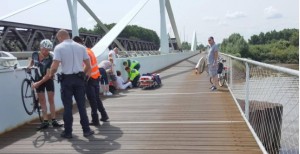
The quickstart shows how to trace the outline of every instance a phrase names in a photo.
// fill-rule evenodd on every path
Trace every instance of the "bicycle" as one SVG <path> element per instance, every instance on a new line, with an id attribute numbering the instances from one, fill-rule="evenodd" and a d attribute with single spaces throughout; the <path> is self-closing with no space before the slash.
<path id="1" fill-rule="evenodd" d="M 217 75 L 218 79 L 218 83 L 220 87 L 224 86 L 225 82 L 226 80 L 227 82 L 227 74 L 228 68 L 226 66 L 225 67 L 223 63 L 227 61 L 223 59 L 220 59 L 218 62 L 218 68 L 217 73 L 218 73 Z M 210 79 L 210 83 L 213 84 L 213 80 L 212 82 L 213 78 L 211 76 Z"/>
<path id="2" fill-rule="evenodd" d="M 32 89 L 32 84 L 33 84 L 35 80 L 32 74 L 32 71 L 36 72 L 39 69 L 36 67 L 31 67 L 30 69 L 24 68 L 23 69 L 25 72 L 26 76 L 23 80 L 21 86 L 21 96 L 23 105 L 25 110 L 28 115 L 32 115 L 35 112 L 37 112 L 39 117 L 39 119 L 41 122 L 43 121 L 41 108 L 36 90 L 33 87 Z"/>

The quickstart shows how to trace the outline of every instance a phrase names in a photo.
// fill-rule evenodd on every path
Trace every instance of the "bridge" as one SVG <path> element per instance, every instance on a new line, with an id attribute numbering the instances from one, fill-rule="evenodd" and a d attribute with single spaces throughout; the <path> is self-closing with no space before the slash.
<path id="1" fill-rule="evenodd" d="M 15 111 L 16 117 L 11 120 L 1 120 L 0 153 L 7 153 L 131 153 L 245 153 L 299 153 L 299 71 L 271 65 L 223 54 L 221 55 L 226 61 L 225 66 L 229 68 L 226 85 L 213 92 L 209 90 L 209 78 L 205 70 L 205 54 L 192 51 L 187 51 L 171 53 L 166 48 L 167 40 L 161 37 L 161 47 L 159 52 L 141 55 L 142 51 L 132 54 L 127 51 L 117 59 L 117 69 L 122 70 L 121 62 L 128 58 L 140 61 L 142 65 L 141 72 L 159 72 L 162 78 L 163 86 L 157 89 L 151 90 L 131 89 L 127 91 L 120 91 L 115 96 L 102 98 L 110 117 L 110 122 L 101 123 L 100 127 L 92 127 L 97 133 L 92 137 L 86 138 L 82 137 L 78 112 L 74 109 L 74 139 L 66 140 L 59 137 L 61 130 L 52 128 L 38 132 L 33 129 L 40 124 L 36 120 L 36 116 L 31 117 L 25 114 L 18 97 L 10 98 L 6 97 L 20 85 L 20 81 L 24 76 L 21 70 L 9 70 L 0 73 L 1 77 L 0 84 L 8 88 L 0 93 L 1 98 L 5 104 L 5 108 L 1 108 L 1 117 L 11 117 L 11 111 Z M 127 22 L 147 1 L 142 1 L 136 7 L 95 45 L 94 49 L 102 49 L 96 52 L 99 60 L 106 56 L 106 49 L 115 39 Z M 166 8 L 170 11 L 170 2 L 166 0 L 161 6 Z M 55 101 L 60 102 L 59 93 L 56 93 Z M 61 110 L 58 111 L 61 119 L 62 106 L 56 103 Z M 16 82 L 6 83 L 10 78 L 14 78 Z M 195 74 L 194 69 L 198 70 L 202 74 Z M 88 114 L 91 108 L 87 107 Z M 72 31 L 73 36 L 77 33 Z"/>

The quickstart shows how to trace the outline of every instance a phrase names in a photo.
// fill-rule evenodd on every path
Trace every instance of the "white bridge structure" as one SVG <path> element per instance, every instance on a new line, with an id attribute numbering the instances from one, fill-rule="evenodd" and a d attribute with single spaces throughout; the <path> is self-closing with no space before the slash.
<path id="1" fill-rule="evenodd" d="M 166 28 L 165 10 L 166 8 L 170 19 L 171 23 L 179 48 L 181 48 L 181 42 L 178 33 L 170 2 L 169 0 L 160 0 L 160 13 L 161 20 L 160 45 L 160 51 L 145 51 L 143 52 L 139 51 L 133 52 L 125 51 L 121 44 L 116 39 L 117 37 L 122 31 L 139 12 L 150 0 L 142 0 L 130 11 L 109 31 L 94 12 L 90 8 L 83 0 L 66 0 L 68 5 L 70 15 L 72 24 L 72 36 L 79 36 L 77 21 L 77 3 L 81 4 L 84 9 L 92 16 L 103 29 L 107 33 L 92 49 L 97 57 L 98 63 L 107 58 L 108 54 L 108 46 L 114 41 L 121 50 L 120 53 L 115 61 L 116 69 L 121 71 L 124 78 L 126 78 L 127 73 L 125 71 L 122 62 L 128 59 L 137 60 L 141 63 L 140 73 L 154 72 L 200 53 L 195 51 L 176 51 L 170 52 L 169 47 L 168 36 Z M 1 124 L 0 127 L 0 133 L 3 133 L 25 123 L 37 118 L 37 116 L 30 116 L 25 113 L 21 101 L 21 95 L 20 93 L 21 83 L 25 76 L 22 66 L 15 69 L 12 67 L 7 66 L 0 70 L 1 81 L 0 79 L 1 91 L 0 95 L 1 103 L 6 107 L 0 109 Z M 7 18 L 49 1 L 50 0 L 42 0 L 38 2 L 1 17 L 0 20 L 3 20 Z M 55 102 L 61 102 L 59 90 L 56 90 L 55 97 Z M 63 109 L 62 103 L 56 104 L 57 110 Z M 59 89 L 59 85 L 56 83 L 54 88 Z M 11 117 L 11 111 L 14 111 L 14 116 Z M 9 119 L 3 117 L 10 117 Z"/>
<path id="2" fill-rule="evenodd" d="M 299 153 L 299 71 L 289 69 L 262 63 L 242 58 L 235 57 L 228 55 L 222 54 L 227 61 L 224 65 L 229 68 L 226 85 L 249 128 L 259 146 L 262 153 L 267 153 L 266 149 L 272 153 Z M 121 50 L 115 62 L 118 70 L 122 71 L 124 79 L 126 76 L 122 62 L 128 59 L 138 60 L 141 64 L 140 72 L 145 73 L 157 71 L 191 57 L 200 53 L 196 51 L 197 40 L 195 33 L 193 38 L 192 49 L 188 51 L 169 51 L 169 45 L 166 25 L 165 8 L 167 11 L 169 18 L 176 40 L 178 47 L 182 48 L 170 2 L 170 0 L 159 0 L 160 10 L 160 51 L 139 51 L 133 52 L 125 51 L 121 44 L 115 39 L 122 31 L 139 12 L 150 0 L 140 0 L 138 4 L 130 11 L 109 31 L 100 20 L 99 18 L 89 7 L 83 0 L 66 0 L 68 5 L 70 15 L 72 24 L 72 36 L 78 36 L 77 13 L 77 4 L 79 3 L 107 33 L 92 49 L 95 53 L 99 62 L 107 58 L 108 52 L 108 46 L 114 41 Z M 4 68 L 0 70 L 0 79 L 1 91 L 0 96 L 1 100 L 0 117 L 0 134 L 10 130 L 32 120 L 37 118 L 37 116 L 28 116 L 24 111 L 21 101 L 20 89 L 22 80 L 25 78 L 25 73 L 20 67 L 14 70 L 13 66 Z M 2 20 L 50 0 L 43 0 L 39 2 L 2 17 L 0 19 Z M 199 72 L 203 72 L 205 67 L 205 58 L 203 57 L 199 62 L 198 68 Z M 55 97 L 55 102 L 61 102 L 59 90 L 56 90 Z M 57 111 L 63 108 L 62 103 L 56 103 Z M 54 88 L 59 89 L 59 84 L 56 83 Z M 271 147 L 277 147 L 274 151 L 268 149 Z"/>

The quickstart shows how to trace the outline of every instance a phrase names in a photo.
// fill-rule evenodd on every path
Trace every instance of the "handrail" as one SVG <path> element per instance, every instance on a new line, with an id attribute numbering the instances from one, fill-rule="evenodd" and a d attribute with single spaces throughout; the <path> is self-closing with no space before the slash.
<path id="1" fill-rule="evenodd" d="M 299 71 L 287 68 L 264 63 L 244 58 L 237 57 L 223 53 L 219 53 L 227 58 L 229 63 L 227 63 L 230 69 L 227 86 L 241 114 L 263 153 L 270 153 L 293 149 L 296 148 L 294 144 L 290 144 L 289 140 L 294 140 L 299 137 L 290 137 L 291 131 L 296 131 L 300 128 L 292 124 L 294 120 L 299 120 L 299 117 L 291 116 L 291 115 L 299 113 L 299 109 L 294 107 L 299 105 L 299 77 Z M 233 65 L 234 61 L 244 62 L 245 70 L 238 67 L 241 65 Z M 277 74 L 273 76 L 273 72 Z"/>
<path id="2" fill-rule="evenodd" d="M 253 64 L 267 68 L 277 71 L 286 73 L 292 75 L 300 77 L 299 76 L 299 71 L 290 69 L 288 68 L 281 67 L 279 66 L 275 66 L 273 65 L 260 62 L 259 62 L 252 60 L 244 58 L 241 58 L 226 54 L 222 53 L 221 54 L 232 58 L 235 59 L 249 63 Z"/>

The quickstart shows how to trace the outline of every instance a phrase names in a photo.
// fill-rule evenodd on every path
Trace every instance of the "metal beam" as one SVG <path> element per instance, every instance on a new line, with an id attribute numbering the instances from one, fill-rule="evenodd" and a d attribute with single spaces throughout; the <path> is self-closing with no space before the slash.
<path id="1" fill-rule="evenodd" d="M 100 26 L 104 31 L 106 33 L 110 32 L 109 31 L 109 30 L 100 20 L 95 14 L 87 5 L 83 0 L 78 0 L 78 1 L 82 6 L 82 7 L 86 9 L 86 10 L 94 19 Z M 114 41 L 117 45 L 122 51 L 126 51 L 126 50 L 120 42 L 116 39 Z"/>
<path id="2" fill-rule="evenodd" d="M 4 16 L 0 17 L 0 20 L 3 20 L 16 14 L 20 13 L 29 9 L 36 6 L 48 1 L 50 0 L 42 0 L 42 1 L 35 3 L 31 5 L 25 7 L 9 14 Z"/>
<path id="3" fill-rule="evenodd" d="M 196 32 L 194 32 L 192 40 L 191 49 L 191 51 L 196 51 L 197 47 L 197 41 Z"/>
<path id="4" fill-rule="evenodd" d="M 160 4 L 160 49 L 161 53 L 169 53 L 169 44 L 167 36 L 166 24 L 165 15 L 165 0 L 159 0 Z"/>
<path id="5" fill-rule="evenodd" d="M 170 2 L 169 0 L 165 0 L 166 4 L 165 3 L 166 7 L 170 21 L 172 27 L 176 40 L 177 44 L 179 49 L 182 49 L 182 46 L 180 38 L 178 32 L 176 24 L 173 13 Z"/>
<path id="6" fill-rule="evenodd" d="M 107 58 L 105 55 L 109 54 L 108 53 L 104 51 L 107 50 L 108 47 L 116 38 L 123 30 L 128 24 L 139 12 L 149 0 L 141 0 L 136 6 L 119 21 L 96 45 L 91 49 L 94 51 L 95 55 L 97 58 L 98 62 L 103 60 Z"/>
<path id="7" fill-rule="evenodd" d="M 76 17 L 77 13 L 76 12 L 74 12 L 78 10 L 73 8 L 73 7 L 78 5 L 74 4 L 76 5 L 72 5 L 72 4 L 71 0 L 67 0 L 68 8 L 69 8 L 69 12 L 71 20 L 72 30 L 72 37 L 77 36 L 79 36 L 78 28 L 77 23 L 77 15 Z M 74 2 L 76 3 L 76 1 L 72 1 Z"/>

